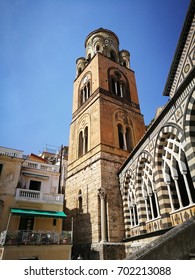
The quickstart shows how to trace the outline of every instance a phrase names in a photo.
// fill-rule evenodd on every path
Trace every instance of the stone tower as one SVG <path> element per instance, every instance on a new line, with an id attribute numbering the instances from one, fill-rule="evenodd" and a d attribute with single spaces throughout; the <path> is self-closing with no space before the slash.
<path id="1" fill-rule="evenodd" d="M 130 68 L 130 53 L 126 50 L 119 51 L 119 40 L 115 33 L 106 29 L 100 28 L 90 33 L 85 40 L 86 57 L 81 57 L 76 60 L 76 78 L 74 83 L 72 121 L 70 128 L 68 168 L 65 197 L 66 195 L 66 212 L 68 216 L 73 222 L 73 238 L 74 248 L 73 252 L 76 258 L 80 254 L 86 259 L 117 259 L 125 257 L 120 249 L 120 243 L 124 237 L 124 230 L 121 195 L 120 192 L 117 173 L 121 165 L 142 136 L 145 131 L 145 127 L 143 117 L 140 112 L 139 103 L 134 72 Z M 113 248 L 109 252 L 109 248 Z"/>

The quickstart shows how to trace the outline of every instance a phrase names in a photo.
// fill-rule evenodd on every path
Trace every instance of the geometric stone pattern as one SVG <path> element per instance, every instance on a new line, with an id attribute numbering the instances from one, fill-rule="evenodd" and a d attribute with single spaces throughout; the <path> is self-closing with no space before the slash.
<path id="1" fill-rule="evenodd" d="M 126 239 L 130 241 L 132 237 L 139 239 L 139 235 L 154 233 L 159 231 L 182 223 L 195 215 L 195 163 L 194 159 L 195 155 L 195 91 L 194 64 L 194 29 L 193 19 L 189 28 L 189 14 L 187 18 L 188 26 L 188 36 L 186 36 L 186 30 L 183 31 L 180 40 L 183 44 L 178 44 L 178 48 L 182 45 L 182 50 L 177 51 L 180 55 L 175 57 L 172 65 L 177 65 L 177 69 L 174 73 L 175 77 L 171 86 L 166 86 L 170 91 L 168 95 L 172 97 L 163 109 L 159 115 L 150 126 L 119 172 L 120 187 L 123 203 L 123 207 Z M 144 173 L 143 158 L 150 166 L 150 170 L 152 170 L 153 182 L 155 186 L 160 215 L 153 219 L 147 217 L 147 208 L 156 212 L 154 200 L 144 203 L 144 195 L 142 191 L 142 187 L 144 179 Z M 139 223 L 135 225 L 131 223 L 128 192 L 132 187 L 132 178 L 134 183 L 133 189 L 136 195 L 136 199 L 138 211 L 138 219 Z M 129 251 L 133 245 L 133 241 L 128 243 L 127 247 Z M 149 203 L 152 207 L 148 208 Z"/>

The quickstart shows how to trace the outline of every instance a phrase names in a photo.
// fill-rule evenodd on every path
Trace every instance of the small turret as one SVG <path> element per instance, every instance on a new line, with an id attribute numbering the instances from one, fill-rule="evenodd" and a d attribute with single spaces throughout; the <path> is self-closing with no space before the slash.
<path id="1" fill-rule="evenodd" d="M 85 66 L 86 59 L 83 57 L 81 57 L 77 59 L 76 62 L 76 76 L 79 76 L 82 71 L 84 70 Z"/>
<path id="2" fill-rule="evenodd" d="M 130 53 L 126 50 L 121 50 L 119 54 L 120 64 L 130 69 Z"/>

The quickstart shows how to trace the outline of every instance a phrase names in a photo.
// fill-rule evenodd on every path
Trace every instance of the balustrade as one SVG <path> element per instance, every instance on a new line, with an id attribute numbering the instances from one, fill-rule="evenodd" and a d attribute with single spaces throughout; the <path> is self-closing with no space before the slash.
<path id="1" fill-rule="evenodd" d="M 55 172 L 59 172 L 59 166 L 50 164 L 44 164 L 31 161 L 26 160 L 23 164 L 22 166 L 28 168 L 36 169 L 46 171 Z"/>
<path id="2" fill-rule="evenodd" d="M 12 148 L 1 147 L 0 145 L 0 155 L 6 156 L 14 158 L 22 158 L 23 154 L 23 151 L 19 150 L 11 149 Z"/>
<path id="3" fill-rule="evenodd" d="M 16 188 L 16 200 L 23 200 L 32 201 L 49 203 L 60 204 L 62 205 L 63 203 L 64 195 L 60 194 L 50 193 L 43 193 L 43 192 L 26 189 L 22 189 L 18 188 L 17 190 Z"/>

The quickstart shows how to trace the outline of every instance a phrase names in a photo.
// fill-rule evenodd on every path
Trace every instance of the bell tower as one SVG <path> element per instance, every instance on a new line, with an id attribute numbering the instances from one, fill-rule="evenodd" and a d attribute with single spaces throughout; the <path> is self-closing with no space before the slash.
<path id="1" fill-rule="evenodd" d="M 118 244 L 124 239 L 124 231 L 121 194 L 120 194 L 117 171 L 142 136 L 145 131 L 145 127 L 143 117 L 140 111 L 134 71 L 130 69 L 130 53 L 126 50 L 119 50 L 119 40 L 115 33 L 106 29 L 100 28 L 90 33 L 85 40 L 86 57 L 81 57 L 76 60 L 76 78 L 74 82 L 73 101 L 72 120 L 70 128 L 68 169 L 65 194 L 66 200 L 66 212 L 73 221 L 73 240 L 75 257 L 81 254 L 84 259 L 113 259 L 115 258 L 109 250 L 105 251 L 109 244 Z M 122 251 L 119 247 L 115 250 L 111 250 L 113 252 L 117 251 L 117 258 L 124 258 Z"/>

